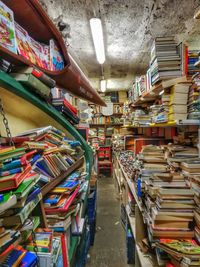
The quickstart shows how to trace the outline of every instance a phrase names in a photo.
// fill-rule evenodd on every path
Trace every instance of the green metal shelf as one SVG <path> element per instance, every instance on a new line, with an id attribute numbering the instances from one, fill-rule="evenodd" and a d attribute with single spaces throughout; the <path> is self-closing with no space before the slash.
<path id="1" fill-rule="evenodd" d="M 80 141 L 82 149 L 86 152 L 84 154 L 86 166 L 86 172 L 88 172 L 88 174 L 87 179 L 91 178 L 90 177 L 92 165 L 93 161 L 92 150 L 85 140 L 84 139 L 65 117 L 60 113 L 52 106 L 39 97 L 35 94 L 28 90 L 27 90 L 25 86 L 18 82 L 9 75 L 3 72 L 0 72 L 0 86 L 9 91 L 26 100 L 37 107 L 48 115 L 52 118 L 70 133 L 76 140 Z"/>

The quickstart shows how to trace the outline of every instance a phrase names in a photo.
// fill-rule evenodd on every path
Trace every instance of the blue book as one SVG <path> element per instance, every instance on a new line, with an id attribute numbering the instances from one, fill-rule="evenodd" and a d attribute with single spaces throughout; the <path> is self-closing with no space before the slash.
<path id="1" fill-rule="evenodd" d="M 21 167 L 21 161 L 19 158 L 18 160 L 14 160 L 10 162 L 3 164 L 4 165 L 0 168 L 0 172 L 6 171 L 20 167 Z"/>
<path id="2" fill-rule="evenodd" d="M 34 199 L 35 199 L 35 198 L 41 191 L 39 187 L 34 187 L 34 189 L 28 196 L 26 200 L 25 205 Z"/>
<path id="3" fill-rule="evenodd" d="M 35 265 L 37 262 L 37 256 L 35 254 L 28 251 L 27 251 L 21 262 L 21 265 L 19 266 L 24 267 L 30 267 L 35 266 Z"/>

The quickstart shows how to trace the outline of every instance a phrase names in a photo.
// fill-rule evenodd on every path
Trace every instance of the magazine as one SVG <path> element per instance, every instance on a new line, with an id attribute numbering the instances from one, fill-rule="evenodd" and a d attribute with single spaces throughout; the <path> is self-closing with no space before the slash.
<path id="1" fill-rule="evenodd" d="M 0 1 L 0 45 L 14 53 L 17 54 L 17 47 L 15 33 L 14 16 L 12 10 L 11 10 L 4 4 Z"/>
<path id="2" fill-rule="evenodd" d="M 54 40 L 52 38 L 50 41 L 50 69 L 53 71 L 62 70 L 64 67 L 64 63 L 63 58 Z"/>

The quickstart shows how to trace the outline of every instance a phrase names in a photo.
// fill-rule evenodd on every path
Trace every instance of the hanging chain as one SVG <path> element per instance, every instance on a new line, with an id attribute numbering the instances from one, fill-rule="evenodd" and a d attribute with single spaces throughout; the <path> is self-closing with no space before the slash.
<path id="1" fill-rule="evenodd" d="M 9 141 L 9 145 L 12 146 L 14 146 L 14 141 L 13 143 L 11 132 L 9 127 L 7 118 L 6 118 L 3 106 L 2 100 L 0 97 L 0 112 L 3 118 L 3 124 L 4 124 L 7 135 Z"/>

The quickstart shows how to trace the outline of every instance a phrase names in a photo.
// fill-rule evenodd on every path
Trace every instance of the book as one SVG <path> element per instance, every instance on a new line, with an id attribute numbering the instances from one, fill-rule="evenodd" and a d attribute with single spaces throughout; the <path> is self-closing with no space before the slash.
<path id="1" fill-rule="evenodd" d="M 33 75 L 46 85 L 50 88 L 51 88 L 55 87 L 56 83 L 55 81 L 43 72 L 37 68 L 35 67 L 14 67 L 13 70 L 14 73 L 31 74 Z"/>
<path id="2" fill-rule="evenodd" d="M 42 59 L 43 57 L 43 46 L 38 42 L 31 37 L 29 35 L 29 40 L 31 48 L 32 48 L 33 54 L 35 58 L 36 65 L 38 65 L 40 67 L 44 68 Z"/>
<path id="3" fill-rule="evenodd" d="M 62 70 L 64 67 L 64 61 L 62 56 L 56 43 L 52 38 L 50 41 L 50 70 L 55 71 Z"/>
<path id="4" fill-rule="evenodd" d="M 47 86 L 37 78 L 34 75 L 30 74 L 15 73 L 11 73 L 11 76 L 17 80 L 25 85 L 33 91 L 38 94 L 42 97 L 46 99 L 49 99 L 50 95 L 50 88 Z"/>
<path id="5" fill-rule="evenodd" d="M 18 54 L 22 56 L 33 63 L 36 64 L 36 61 L 34 56 L 33 51 L 30 45 L 30 42 L 28 32 L 21 26 L 16 22 L 15 23 L 16 38 L 17 44 L 17 50 Z"/>
<path id="6" fill-rule="evenodd" d="M 28 176 L 31 169 L 31 165 L 29 163 L 21 173 L 13 174 L 14 175 L 5 176 L 0 178 L 0 191 L 3 191 L 17 188 L 27 176 Z"/>
<path id="7" fill-rule="evenodd" d="M 2 221 L 3 225 L 7 226 L 11 226 L 19 224 L 23 224 L 33 210 L 42 198 L 42 196 L 43 195 L 39 194 L 35 197 L 35 199 L 31 201 L 26 205 L 16 214 L 12 216 L 8 217 L 2 217 Z"/>
<path id="8" fill-rule="evenodd" d="M 1 31 L 0 40 L 0 45 L 12 52 L 16 54 L 17 54 L 17 48 L 15 32 L 14 17 L 13 11 L 6 6 L 1 0 L 0 2 L 0 27 Z"/>
<path id="9" fill-rule="evenodd" d="M 0 214 L 2 213 L 13 206 L 17 203 L 17 199 L 15 195 L 10 195 L 10 197 L 4 202 L 0 203 Z"/>

